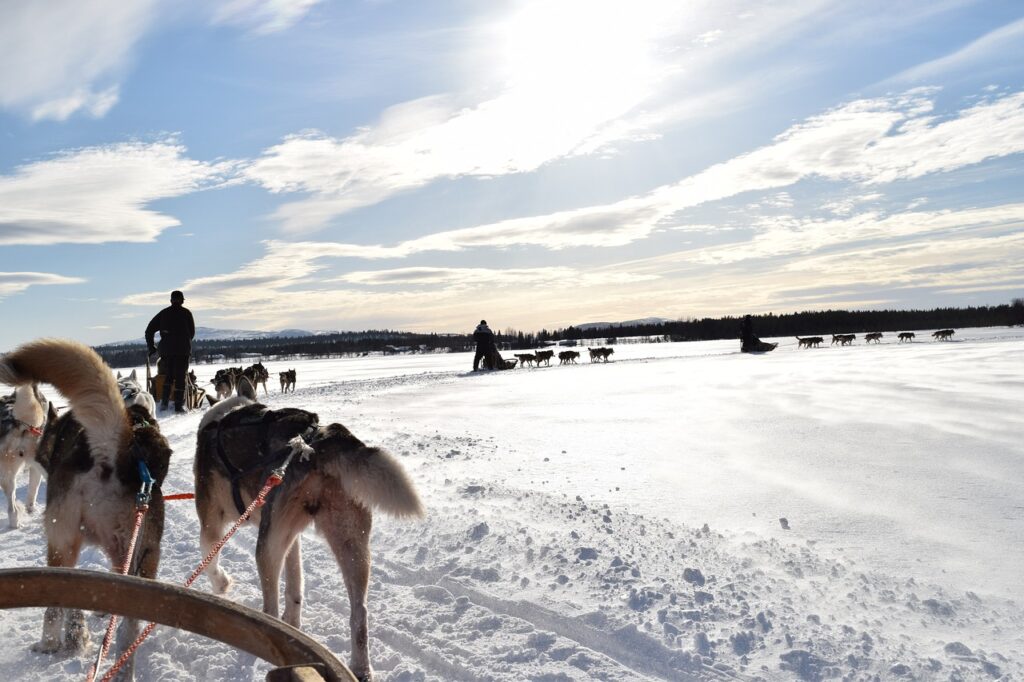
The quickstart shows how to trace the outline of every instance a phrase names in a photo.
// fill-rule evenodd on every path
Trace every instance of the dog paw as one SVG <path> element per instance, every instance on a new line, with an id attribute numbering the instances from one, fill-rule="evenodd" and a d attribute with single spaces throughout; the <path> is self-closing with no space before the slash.
<path id="1" fill-rule="evenodd" d="M 213 589 L 216 594 L 223 595 L 229 591 L 233 584 L 233 580 L 227 572 L 219 571 L 221 572 L 209 575 Z"/>
<path id="2" fill-rule="evenodd" d="M 30 646 L 30 650 L 35 653 L 46 654 L 54 654 L 61 650 L 61 643 L 59 639 L 53 638 L 46 638 Z"/>

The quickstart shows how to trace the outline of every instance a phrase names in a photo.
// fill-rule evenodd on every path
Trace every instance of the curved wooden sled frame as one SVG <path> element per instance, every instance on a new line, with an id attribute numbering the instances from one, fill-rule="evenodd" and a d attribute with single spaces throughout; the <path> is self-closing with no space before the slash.
<path id="1" fill-rule="evenodd" d="M 219 597 L 148 579 L 67 568 L 19 568 L 0 570 L 0 609 L 31 607 L 59 607 L 98 611 L 146 620 L 196 633 L 250 653 L 285 670 L 271 671 L 267 679 L 311 679 L 307 677 L 288 677 L 286 669 L 301 666 L 314 669 L 326 682 L 356 682 L 356 678 L 330 651 L 307 635 L 275 618 Z"/>

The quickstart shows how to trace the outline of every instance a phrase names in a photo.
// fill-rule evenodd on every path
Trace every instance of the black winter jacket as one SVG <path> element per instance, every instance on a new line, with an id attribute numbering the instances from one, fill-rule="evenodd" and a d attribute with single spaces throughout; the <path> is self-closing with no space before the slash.
<path id="1" fill-rule="evenodd" d="M 473 337 L 476 342 L 478 350 L 486 350 L 494 344 L 494 334 L 487 325 L 478 325 L 473 333 Z"/>
<path id="2" fill-rule="evenodd" d="M 149 347 L 153 347 L 155 333 L 159 331 L 160 335 L 159 349 L 161 356 L 189 356 L 191 351 L 191 342 L 195 335 L 195 327 L 192 313 L 181 304 L 173 304 L 158 313 L 151 321 L 145 331 L 146 342 Z"/>

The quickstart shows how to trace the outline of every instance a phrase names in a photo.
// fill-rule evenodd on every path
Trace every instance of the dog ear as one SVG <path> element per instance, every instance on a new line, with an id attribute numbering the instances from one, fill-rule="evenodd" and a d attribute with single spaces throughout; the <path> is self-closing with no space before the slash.
<path id="1" fill-rule="evenodd" d="M 220 401 L 207 394 L 205 396 L 208 402 L 211 407 L 217 404 Z"/>
<path id="2" fill-rule="evenodd" d="M 133 369 L 132 373 L 129 376 L 130 380 L 137 381 L 137 370 Z"/>
<path id="3" fill-rule="evenodd" d="M 53 423 L 58 419 L 59 415 L 57 410 L 52 402 L 48 403 L 47 418 L 47 424 Z"/>
<path id="4" fill-rule="evenodd" d="M 237 391 L 238 395 L 247 398 L 254 400 L 256 399 L 256 393 L 252 383 L 251 383 L 247 377 L 241 377 L 237 386 Z"/>
<path id="5" fill-rule="evenodd" d="M 116 379 L 119 380 L 123 377 L 122 376 L 119 370 L 116 374 Z"/>

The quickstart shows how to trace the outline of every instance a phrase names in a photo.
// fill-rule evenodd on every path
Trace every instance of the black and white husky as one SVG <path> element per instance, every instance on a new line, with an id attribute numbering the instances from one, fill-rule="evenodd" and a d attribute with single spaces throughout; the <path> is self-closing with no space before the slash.
<path id="1" fill-rule="evenodd" d="M 0 398 L 0 486 L 7 497 L 9 526 L 16 529 L 20 523 L 20 506 L 15 498 L 16 478 L 23 465 L 29 467 L 29 485 L 25 508 L 29 513 L 33 512 L 44 469 L 36 462 L 36 452 L 49 413 L 55 415 L 52 407 L 35 384 L 18 387 L 12 395 Z"/>
<path id="2" fill-rule="evenodd" d="M 49 339 L 28 343 L 0 358 L 0 383 L 23 386 L 39 382 L 50 383 L 69 400 L 71 410 L 45 427 L 37 452 L 37 460 L 45 467 L 48 479 L 44 528 L 47 536 L 47 565 L 54 567 L 75 567 L 83 544 L 98 545 L 107 554 L 115 571 L 125 560 L 133 528 L 136 496 L 142 486 L 142 461 L 155 481 L 152 496 L 135 552 L 134 566 L 141 577 L 156 578 L 165 511 L 160 486 L 168 470 L 171 451 L 150 414 L 137 404 L 127 408 L 112 371 L 91 348 L 73 341 Z M 42 639 L 33 649 L 48 654 L 60 650 L 84 650 L 89 637 L 81 611 L 51 607 L 45 611 Z M 124 620 L 118 636 L 118 648 L 123 650 L 135 637 L 136 621 Z M 121 679 L 132 677 L 131 663 L 121 671 Z"/>
<path id="3" fill-rule="evenodd" d="M 137 371 L 133 369 L 130 375 L 123 377 L 119 371 L 116 378 L 120 391 L 126 407 L 130 407 L 133 405 L 138 405 L 146 409 L 150 415 L 156 415 L 156 405 L 154 397 L 148 392 L 144 388 L 139 381 L 137 375 Z"/>
<path id="4" fill-rule="evenodd" d="M 370 568 L 371 509 L 376 508 L 395 516 L 418 516 L 424 513 L 414 488 L 400 464 L 387 451 L 365 445 L 341 424 L 319 425 L 317 414 L 294 408 L 271 410 L 257 402 L 254 388 L 244 377 L 237 385 L 238 394 L 211 407 L 200 422 L 194 463 L 196 504 L 200 522 L 200 547 L 204 556 L 221 537 L 224 530 L 257 495 L 272 470 L 291 452 L 302 452 L 291 460 L 282 484 L 271 493 L 265 505 L 254 513 L 250 520 L 259 526 L 256 556 L 265 612 L 276 617 L 279 612 L 279 584 L 283 567 L 286 575 L 284 621 L 298 628 L 301 624 L 302 574 L 300 534 L 312 522 L 331 549 L 339 565 L 350 601 L 351 669 L 360 680 L 372 680 L 368 649 L 368 611 L 366 603 Z M 232 581 L 214 558 L 206 571 L 216 592 L 227 591 Z"/>

